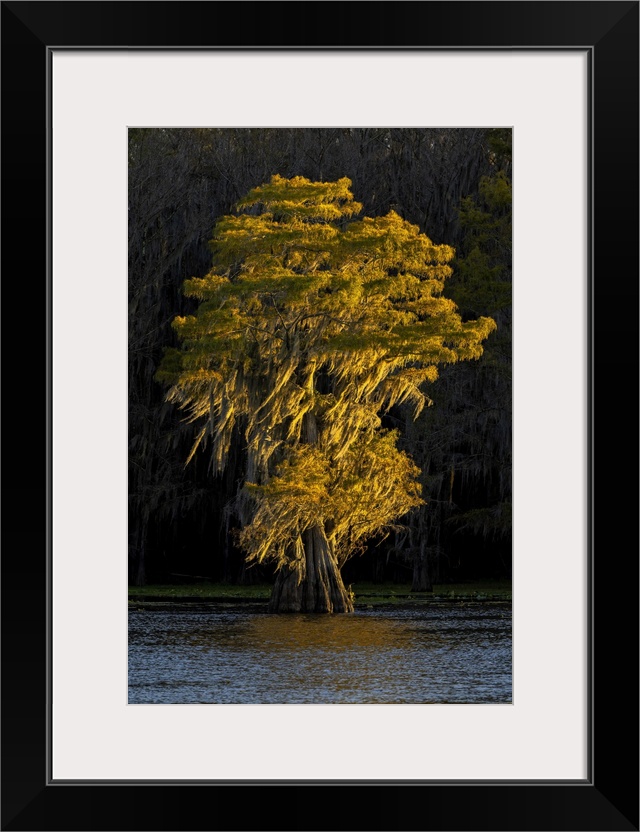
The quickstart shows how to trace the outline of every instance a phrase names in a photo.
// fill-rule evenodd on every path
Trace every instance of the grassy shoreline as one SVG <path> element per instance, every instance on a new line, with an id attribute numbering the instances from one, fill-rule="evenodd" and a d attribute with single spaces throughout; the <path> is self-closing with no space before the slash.
<path id="1" fill-rule="evenodd" d="M 372 606 L 376 604 L 403 603 L 425 603 L 442 601 L 479 602 L 512 602 L 512 584 L 510 580 L 486 581 L 436 585 L 431 593 L 411 593 L 411 584 L 383 584 L 361 583 L 351 585 L 355 606 Z M 147 585 L 143 587 L 128 586 L 129 603 L 191 603 L 195 602 L 210 603 L 267 603 L 271 593 L 271 584 L 245 586 L 201 581 L 196 583 Z"/>

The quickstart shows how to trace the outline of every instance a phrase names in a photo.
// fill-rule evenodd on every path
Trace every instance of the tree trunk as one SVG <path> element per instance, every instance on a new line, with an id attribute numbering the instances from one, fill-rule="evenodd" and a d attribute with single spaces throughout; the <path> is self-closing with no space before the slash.
<path id="1" fill-rule="evenodd" d="M 345 586 L 322 525 L 304 531 L 302 541 L 304 548 L 304 569 L 289 569 L 285 566 L 277 574 L 269 605 L 269 611 L 277 613 L 350 613 L 355 609 Z"/>
<path id="2" fill-rule="evenodd" d="M 147 527 L 147 522 L 146 518 L 139 517 L 135 530 L 131 532 L 128 548 L 128 583 L 139 587 L 146 585 L 145 550 L 145 534 Z"/>
<path id="3" fill-rule="evenodd" d="M 411 592 L 433 592 L 433 587 L 428 567 L 428 561 L 426 549 L 424 541 L 421 541 L 419 548 L 414 549 L 413 558 L 413 576 Z"/>
<path id="4" fill-rule="evenodd" d="M 136 571 L 135 580 L 135 586 L 141 587 L 146 585 L 145 553 L 144 539 L 141 543 L 137 553 Z"/>

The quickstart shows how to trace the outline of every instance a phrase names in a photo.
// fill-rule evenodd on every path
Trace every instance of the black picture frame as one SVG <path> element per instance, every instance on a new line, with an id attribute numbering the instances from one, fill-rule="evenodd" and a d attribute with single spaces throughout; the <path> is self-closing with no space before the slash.
<path id="1" fill-rule="evenodd" d="M 2 830 L 541 830 L 638 830 L 638 539 L 637 534 L 638 220 L 638 2 L 276 2 L 2 2 L 2 91 L 3 285 L 6 334 L 3 360 L 5 445 L 2 592 Z M 50 105 L 48 63 L 53 47 L 100 49 L 121 48 L 410 48 L 583 49 L 589 52 L 591 93 L 590 182 L 591 255 L 590 272 L 589 436 L 592 453 L 588 461 L 591 514 L 589 521 L 590 692 L 589 773 L 586 782 L 535 781 L 387 782 L 277 782 L 224 784 L 169 782 L 56 783 L 48 780 L 50 684 L 49 549 L 51 359 L 48 303 L 50 246 L 48 140 Z M 545 499 L 562 499 L 561 489 Z"/>

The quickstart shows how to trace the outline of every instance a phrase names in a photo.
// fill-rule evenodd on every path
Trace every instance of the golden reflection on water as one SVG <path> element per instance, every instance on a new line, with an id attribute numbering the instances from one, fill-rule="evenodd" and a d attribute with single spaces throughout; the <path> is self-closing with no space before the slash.
<path id="1" fill-rule="evenodd" d="M 396 648 L 410 647 L 415 635 L 415 627 L 401 620 L 388 618 L 359 617 L 350 615 L 331 616 L 311 615 L 272 615 L 261 619 L 255 618 L 247 622 L 246 637 L 267 649 L 276 650 L 308 649 L 331 650 L 385 648 L 392 645 Z M 438 640 L 438 633 L 430 633 L 431 637 Z"/>
<path id="2" fill-rule="evenodd" d="M 298 652 L 307 650 L 332 651 L 359 649 L 411 648 L 417 635 L 415 621 L 392 618 L 365 617 L 356 615 L 264 614 L 236 620 L 221 627 L 202 627 L 195 629 L 188 634 L 188 642 L 194 646 L 205 648 L 213 642 L 222 647 L 244 649 L 257 648 L 268 651 Z M 436 629 L 423 627 L 419 633 L 421 640 L 432 640 L 434 645 L 442 641 L 442 637 Z"/>

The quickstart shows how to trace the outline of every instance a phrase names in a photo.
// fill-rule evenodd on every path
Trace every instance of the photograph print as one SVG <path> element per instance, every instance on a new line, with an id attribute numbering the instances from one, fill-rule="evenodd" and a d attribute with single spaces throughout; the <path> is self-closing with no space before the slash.
<path id="1" fill-rule="evenodd" d="M 129 128 L 128 133 L 128 506 L 128 703 L 142 704 L 512 704 L 512 131 L 509 127 Z"/>

